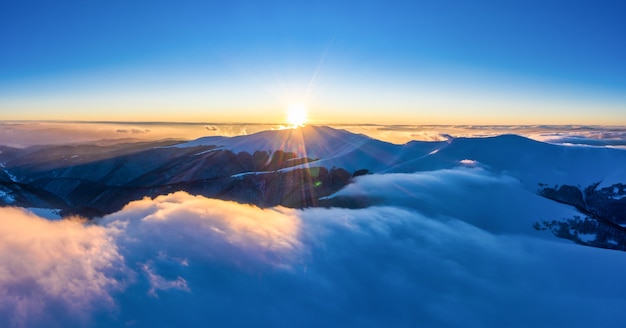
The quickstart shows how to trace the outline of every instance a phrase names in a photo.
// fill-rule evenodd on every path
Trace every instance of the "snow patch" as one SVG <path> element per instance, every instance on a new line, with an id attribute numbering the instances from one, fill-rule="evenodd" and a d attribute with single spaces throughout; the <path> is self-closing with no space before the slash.
<path id="1" fill-rule="evenodd" d="M 15 202 L 15 200 L 14 196 L 7 192 L 2 190 L 0 190 L 0 199 L 4 201 L 6 204 L 10 204 L 14 202 Z"/>
<path id="2" fill-rule="evenodd" d="M 238 178 L 249 175 L 257 175 L 270 173 L 272 172 L 244 172 L 242 173 L 231 175 L 231 178 Z"/>
<path id="3" fill-rule="evenodd" d="M 215 147 L 217 148 L 214 148 L 207 150 L 199 152 L 200 153 L 193 154 L 193 156 L 198 156 L 203 155 L 208 153 L 213 152 L 217 150 L 220 150 L 220 147 Z"/>
<path id="4" fill-rule="evenodd" d="M 61 209 L 39 208 L 26 208 L 28 211 L 40 217 L 47 219 L 51 221 L 61 220 L 62 218 L 61 213 L 60 215 Z"/>
<path id="5" fill-rule="evenodd" d="M 578 234 L 578 237 L 581 241 L 586 242 L 591 242 L 595 240 L 596 240 L 596 234 Z"/>
<path id="6" fill-rule="evenodd" d="M 626 198 L 626 193 L 622 194 L 622 190 L 617 186 L 614 186 L 612 191 L 614 195 L 610 197 L 611 199 L 615 200 L 619 200 L 625 198 Z"/>
<path id="7" fill-rule="evenodd" d="M 12 180 L 10 181 L 17 182 L 17 177 L 9 172 L 5 167 L 5 163 L 0 163 L 0 167 L 5 174 Z"/>

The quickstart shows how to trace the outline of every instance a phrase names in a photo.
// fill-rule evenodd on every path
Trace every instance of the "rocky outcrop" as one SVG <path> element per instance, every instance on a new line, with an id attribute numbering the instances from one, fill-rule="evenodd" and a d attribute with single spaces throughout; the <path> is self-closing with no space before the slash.
<path id="1" fill-rule="evenodd" d="M 538 194 L 555 201 L 573 206 L 585 217 L 577 216 L 573 218 L 538 222 L 533 227 L 538 230 L 548 230 L 558 237 L 568 239 L 580 244 L 589 246 L 621 250 L 626 251 L 626 185 L 619 183 L 608 187 L 598 188 L 601 183 L 595 183 L 583 189 L 573 186 L 564 186 L 542 189 Z"/>

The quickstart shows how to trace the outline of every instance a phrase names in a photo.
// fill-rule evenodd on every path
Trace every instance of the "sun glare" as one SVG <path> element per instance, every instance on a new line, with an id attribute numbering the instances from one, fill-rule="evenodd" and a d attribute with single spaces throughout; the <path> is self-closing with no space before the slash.
<path id="1" fill-rule="evenodd" d="M 307 120 L 307 110 L 305 106 L 301 105 L 297 104 L 299 105 L 290 105 L 287 110 L 287 123 L 294 126 L 300 126 L 305 124 Z"/>

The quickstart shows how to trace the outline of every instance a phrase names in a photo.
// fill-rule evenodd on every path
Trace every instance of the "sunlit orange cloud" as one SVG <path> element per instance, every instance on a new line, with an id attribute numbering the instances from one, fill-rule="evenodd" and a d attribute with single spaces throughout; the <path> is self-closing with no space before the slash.
<path id="1" fill-rule="evenodd" d="M 23 209 L 11 208 L 0 208 L 0 252 L 2 256 L 0 260 L 0 313 L 8 309 L 11 314 L 10 321 L 3 324 L 19 327 L 27 326 L 32 317 L 41 313 L 54 313 L 67 316 L 70 312 L 78 321 L 87 322 L 89 315 L 89 311 L 96 308 L 111 308 L 115 305 L 108 292 L 118 288 L 122 284 L 106 273 L 122 272 L 122 259 L 114 242 L 107 233 L 105 228 L 93 225 L 87 225 L 77 220 L 47 221 Z"/>
<path id="2" fill-rule="evenodd" d="M 220 238 L 224 244 L 223 248 L 232 247 L 246 253 L 281 252 L 289 252 L 296 251 L 300 246 L 298 239 L 300 224 L 297 211 L 293 209 L 278 207 L 270 209 L 262 209 L 255 206 L 241 204 L 206 198 L 202 196 L 193 196 L 183 191 L 167 195 L 159 196 L 154 199 L 147 198 L 129 203 L 124 209 L 105 218 L 99 223 L 113 227 L 118 227 L 123 230 L 141 229 L 170 231 L 178 226 L 195 225 L 195 228 L 188 232 L 191 237 L 200 236 L 205 239 L 212 235 L 214 239 Z M 139 230 L 132 232 L 140 234 Z"/>
<path id="3" fill-rule="evenodd" d="M 112 292 L 123 290 L 136 281 L 136 272 L 130 272 L 138 267 L 149 281 L 148 295 L 156 298 L 161 290 L 176 289 L 189 291 L 184 278 L 167 279 L 154 269 L 152 260 L 128 267 L 122 251 L 154 247 L 162 250 L 154 261 L 158 261 L 173 254 L 183 253 L 193 257 L 194 252 L 244 270 L 260 266 L 286 270 L 299 261 L 301 251 L 299 211 L 281 207 L 266 209 L 177 192 L 152 199 L 147 198 L 129 203 L 123 210 L 98 220 L 95 224 L 77 218 L 49 221 L 24 209 L 0 207 L 0 285 L 0 316 L 8 326 L 21 327 L 40 326 L 39 322 L 47 317 L 60 318 L 70 317 L 82 326 L 88 326 L 92 312 L 114 310 L 117 305 L 111 296 Z M 185 258 L 174 258 L 178 264 L 185 267 L 189 264 Z"/>
<path id="4" fill-rule="evenodd" d="M 209 136 L 234 136 L 245 135 L 268 130 L 275 130 L 287 127 L 287 124 L 234 124 L 193 122 L 189 123 L 163 122 L 97 122 L 63 121 L 0 121 L 0 144 L 9 146 L 20 147 L 45 144 L 66 144 L 92 142 L 109 143 L 116 140 L 126 142 L 148 141 L 165 139 L 186 140 Z"/>

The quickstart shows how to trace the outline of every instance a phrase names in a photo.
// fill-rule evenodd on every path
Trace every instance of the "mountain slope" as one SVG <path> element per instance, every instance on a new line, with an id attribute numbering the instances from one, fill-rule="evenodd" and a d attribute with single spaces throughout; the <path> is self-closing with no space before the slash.
<path id="1" fill-rule="evenodd" d="M 421 157 L 416 157 L 412 160 L 402 162 L 382 172 L 408 172 L 433 170 L 453 167 L 461 165 L 480 166 L 499 172 L 504 172 L 517 178 L 529 188 L 536 188 L 538 183 L 551 184 L 571 184 L 585 186 L 598 182 L 609 185 L 622 182 L 626 179 L 626 151 L 619 149 L 587 147 L 583 146 L 563 146 L 544 143 L 514 135 L 502 135 L 497 137 L 479 138 L 457 138 L 441 145 L 437 152 Z"/>
<path id="2" fill-rule="evenodd" d="M 342 130 L 336 130 L 328 127 L 308 126 L 304 128 L 261 132 L 253 135 L 234 137 L 207 137 L 173 146 L 173 147 L 214 146 L 236 152 L 262 150 L 274 151 L 278 149 L 295 153 L 300 157 L 306 157 L 317 160 L 306 165 L 313 166 L 340 167 L 353 172 L 360 169 L 366 169 L 374 173 L 404 173 L 451 168 L 466 165 L 483 166 L 493 170 L 510 174 L 518 178 L 529 187 L 535 187 L 538 183 L 555 184 L 573 184 L 588 185 L 602 180 L 608 185 L 621 182 L 626 178 L 626 151 L 620 149 L 555 145 L 536 141 L 516 135 L 505 135 L 483 138 L 455 138 L 442 142 L 413 141 L 403 145 L 392 144 Z"/>
<path id="3" fill-rule="evenodd" d="M 264 206 L 282 205 L 299 207 L 336 204 L 318 200 L 335 192 L 350 182 L 351 175 L 369 172 L 378 174 L 423 172 L 462 167 L 479 167 L 498 174 L 505 174 L 519 180 L 528 191 L 536 193 L 541 185 L 574 185 L 587 186 L 597 182 L 608 185 L 626 181 L 626 151 L 617 149 L 552 145 L 513 135 L 504 135 L 486 138 L 456 138 L 440 142 L 413 141 L 403 145 L 392 144 L 342 130 L 319 126 L 308 126 L 295 129 L 265 131 L 250 135 L 234 137 L 208 137 L 186 142 L 166 141 L 161 142 L 113 145 L 108 147 L 84 145 L 60 146 L 37 146 L 24 149 L 3 148 L 0 158 L 3 168 L 0 175 L 0 186 L 5 200 L 22 200 L 18 205 L 33 207 L 28 202 L 35 194 L 48 199 L 38 199 L 37 204 L 60 204 L 68 211 L 90 216 L 115 210 L 132 200 L 182 190 L 216 198 L 234 200 Z M 353 206 L 362 206 L 352 200 Z"/>
<path id="4" fill-rule="evenodd" d="M 294 129 L 290 129 L 263 131 L 250 135 L 231 137 L 207 137 L 179 144 L 172 147 L 181 148 L 203 146 L 215 146 L 238 153 L 243 152 L 253 153 L 257 151 L 267 151 L 272 152 L 278 150 L 294 153 L 299 157 L 318 158 L 328 159 L 340 156 L 359 148 L 373 139 L 364 135 L 354 134 L 344 130 L 339 130 L 323 126 L 307 126 Z"/>

